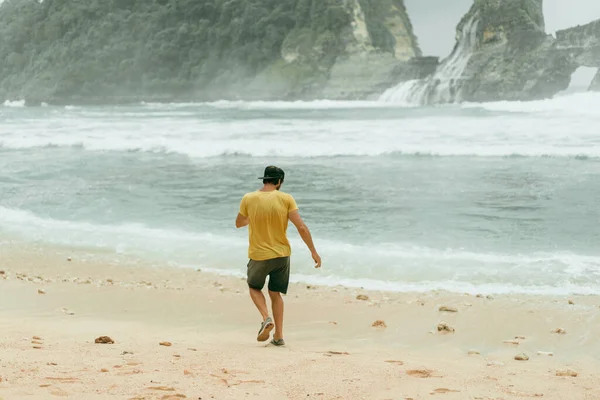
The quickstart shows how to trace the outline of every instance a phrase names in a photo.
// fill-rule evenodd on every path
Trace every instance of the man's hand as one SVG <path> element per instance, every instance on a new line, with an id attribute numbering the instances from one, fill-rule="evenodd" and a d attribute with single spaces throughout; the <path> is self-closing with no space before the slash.
<path id="1" fill-rule="evenodd" d="M 315 267 L 316 269 L 321 268 L 321 264 L 322 264 L 320 255 L 315 251 L 312 253 L 312 257 L 315 263 L 316 263 Z"/>

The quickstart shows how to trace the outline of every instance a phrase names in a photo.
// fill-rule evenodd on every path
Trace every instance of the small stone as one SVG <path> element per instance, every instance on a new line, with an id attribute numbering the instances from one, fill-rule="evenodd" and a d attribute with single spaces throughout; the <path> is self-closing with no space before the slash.
<path id="1" fill-rule="evenodd" d="M 35 349 L 41 349 L 42 347 L 38 345 L 32 347 Z"/>
<path id="2" fill-rule="evenodd" d="M 442 322 L 437 325 L 437 328 L 438 332 L 444 332 L 454 333 L 455 331 L 455 329 L 454 328 L 449 326 L 445 323 Z"/>
<path id="3" fill-rule="evenodd" d="M 538 351 L 537 353 L 538 355 L 549 356 L 553 356 L 553 352 Z"/>
<path id="4" fill-rule="evenodd" d="M 96 337 L 95 342 L 97 344 L 112 344 L 116 343 L 109 337 L 107 336 L 101 336 L 97 338 Z"/>
<path id="5" fill-rule="evenodd" d="M 73 258 L 69 257 L 68 256 L 67 261 L 71 262 L 73 260 L 71 259 Z"/>
<path id="6" fill-rule="evenodd" d="M 503 366 L 504 364 L 504 363 L 497 361 L 489 361 L 487 364 L 487 366 Z"/>
<path id="7" fill-rule="evenodd" d="M 568 302 L 569 305 L 574 305 L 575 304 L 574 301 L 569 299 Z"/>
<path id="8" fill-rule="evenodd" d="M 387 327 L 386 323 L 382 320 L 376 320 L 372 325 L 372 327 L 385 328 Z"/>
<path id="9" fill-rule="evenodd" d="M 43 340 L 41 337 L 37 336 L 33 336 L 32 339 L 35 340 Z"/>
<path id="10" fill-rule="evenodd" d="M 113 284 L 114 283 L 113 279 L 107 279 L 106 282 L 110 284 Z"/>
<path id="11" fill-rule="evenodd" d="M 552 329 L 551 333 L 560 334 L 565 334 L 567 333 L 566 330 L 565 330 L 561 328 L 557 328 L 553 330 Z"/>
<path id="12" fill-rule="evenodd" d="M 450 312 L 454 313 L 458 312 L 458 309 L 454 307 L 442 306 L 439 309 L 440 312 Z"/>
<path id="13" fill-rule="evenodd" d="M 48 362 L 47 365 L 50 366 L 57 366 L 57 363 L 52 362 Z"/>
<path id="14" fill-rule="evenodd" d="M 38 289 L 38 294 L 46 294 L 46 291 L 43 289 Z"/>
<path id="15" fill-rule="evenodd" d="M 178 358 L 180 358 L 182 356 L 178 354 L 174 354 L 173 357 Z"/>
<path id="16" fill-rule="evenodd" d="M 480 352 L 476 350 L 469 350 L 468 353 L 468 355 L 480 355 Z"/>
<path id="17" fill-rule="evenodd" d="M 369 297 L 363 294 L 359 294 L 356 298 L 358 300 L 366 301 L 369 300 Z"/>
<path id="18" fill-rule="evenodd" d="M 487 295 L 486 298 L 487 299 L 491 300 L 495 298 L 491 295 Z"/>
<path id="19" fill-rule="evenodd" d="M 476 297 L 479 298 L 483 298 L 483 295 L 481 294 L 477 294 Z"/>
<path id="20" fill-rule="evenodd" d="M 514 359 L 520 361 L 525 361 L 529 360 L 529 357 L 524 353 L 520 353 L 515 356 Z"/>
<path id="21" fill-rule="evenodd" d="M 42 345 L 43 343 L 39 341 L 35 340 L 34 340 L 30 343 L 37 345 Z"/>
<path id="22" fill-rule="evenodd" d="M 192 375 L 194 374 L 190 371 L 186 369 L 184 371 L 184 375 Z"/>
<path id="23" fill-rule="evenodd" d="M 520 345 L 519 344 L 521 343 L 517 340 L 507 340 L 503 341 L 503 343 L 508 344 Z"/>
<path id="24" fill-rule="evenodd" d="M 570 369 L 567 369 L 563 370 L 559 370 L 556 372 L 556 376 L 569 377 L 577 377 L 578 375 L 578 373 L 577 372 Z"/>
<path id="25" fill-rule="evenodd" d="M 133 352 L 129 351 L 124 351 L 120 354 L 123 355 L 130 355 L 134 354 Z"/>
<path id="26" fill-rule="evenodd" d="M 0 270 L 0 275 L 5 275 L 5 271 L 4 270 Z"/>
<path id="27" fill-rule="evenodd" d="M 521 336 L 519 335 L 514 337 L 516 338 L 514 339 L 520 340 L 524 340 L 526 339 L 525 336 Z"/>
<path id="28" fill-rule="evenodd" d="M 109 369 L 103 368 L 100 370 L 100 372 L 105 373 L 109 372 Z"/>
<path id="29" fill-rule="evenodd" d="M 172 343 L 167 341 L 164 341 L 159 343 L 160 346 L 164 346 L 168 347 L 172 346 Z"/>

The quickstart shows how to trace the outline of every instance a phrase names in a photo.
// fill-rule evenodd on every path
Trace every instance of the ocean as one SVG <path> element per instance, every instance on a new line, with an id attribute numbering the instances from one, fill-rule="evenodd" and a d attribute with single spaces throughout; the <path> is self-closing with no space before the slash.
<path id="1" fill-rule="evenodd" d="M 264 166 L 274 164 L 287 171 L 283 190 L 294 195 L 323 258 L 323 268 L 317 271 L 292 224 L 288 233 L 293 247 L 292 280 L 314 284 L 351 286 L 377 290 L 408 291 L 444 290 L 473 293 L 600 294 L 600 93 L 576 93 L 541 101 L 415 107 L 383 102 L 230 102 L 109 106 L 25 107 L 21 101 L 0 104 L 0 266 L 2 243 L 18 241 L 65 247 L 120 259 L 124 256 L 170 265 L 243 276 L 247 261 L 247 230 L 236 230 L 234 224 L 242 194 L 259 188 Z"/>

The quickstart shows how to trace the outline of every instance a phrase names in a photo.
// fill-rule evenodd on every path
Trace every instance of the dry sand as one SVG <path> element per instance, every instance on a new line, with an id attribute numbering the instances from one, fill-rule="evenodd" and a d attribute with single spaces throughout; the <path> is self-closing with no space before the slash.
<path id="1" fill-rule="evenodd" d="M 51 399 L 57 397 L 80 399 L 425 399 L 600 399 L 600 297 L 594 296 L 555 297 L 502 295 L 491 298 L 441 292 L 419 293 L 366 292 L 356 289 L 292 285 L 286 299 L 285 336 L 288 346 L 279 348 L 255 341 L 261 318 L 248 297 L 244 281 L 190 270 L 144 265 L 132 260 L 117 265 L 86 253 L 14 244 L 0 246 L 0 318 L 0 399 Z M 109 336 L 115 344 L 95 344 L 96 337 Z M 573 370 L 578 376 L 557 376 L 557 371 Z M 442 322 L 455 332 L 437 331 Z M 441 306 L 456 308 L 457 312 L 439 311 Z M 527 361 L 514 360 L 518 354 L 526 354 Z M 371 326 L 377 319 L 384 322 L 380 328 Z M 567 333 L 551 333 L 558 327 Z M 368 300 L 358 300 L 357 295 L 366 295 Z M 159 345 L 167 340 L 172 346 Z"/>

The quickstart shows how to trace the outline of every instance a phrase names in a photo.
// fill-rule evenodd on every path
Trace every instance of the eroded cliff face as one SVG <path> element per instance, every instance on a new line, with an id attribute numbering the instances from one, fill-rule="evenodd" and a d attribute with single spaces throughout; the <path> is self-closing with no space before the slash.
<path id="1" fill-rule="evenodd" d="M 596 67 L 600 67 L 600 19 L 587 24 L 559 31 L 556 34 L 556 42 L 555 46 L 556 50 L 568 54 L 578 66 Z"/>
<path id="2" fill-rule="evenodd" d="M 421 56 L 421 51 L 418 45 L 409 16 L 402 0 L 349 0 L 348 4 L 352 9 L 353 20 L 351 24 L 352 28 L 352 35 L 349 39 L 345 54 L 337 58 L 329 73 L 329 77 L 319 97 L 339 99 L 368 99 L 372 97 L 378 97 L 381 92 L 402 79 L 402 74 L 415 78 L 422 72 L 414 68 L 414 60 Z"/>
<path id="3" fill-rule="evenodd" d="M 556 38 L 545 33 L 543 10 L 543 0 L 477 0 L 457 26 L 457 42 L 451 55 L 443 60 L 433 75 L 425 79 L 402 83 L 384 93 L 382 100 L 412 103 L 431 104 L 466 101 L 479 102 L 505 100 L 532 100 L 552 97 L 557 93 L 568 88 L 573 72 L 580 66 L 600 67 L 600 20 L 588 24 L 557 32 Z M 597 89 L 599 84 L 597 76 L 589 89 Z"/>
<path id="4" fill-rule="evenodd" d="M 477 43 L 457 84 L 456 99 L 466 101 L 530 100 L 550 97 L 559 91 L 566 89 L 569 85 L 572 70 L 567 56 L 553 51 L 555 39 L 545 33 L 545 27 L 542 0 L 482 0 L 476 2 L 469 13 L 479 20 L 477 31 Z"/>
<path id="5" fill-rule="evenodd" d="M 282 47 L 282 62 L 275 64 L 275 69 L 280 71 L 279 81 L 288 81 L 289 91 L 286 96 L 293 98 L 365 99 L 380 92 L 397 81 L 398 71 L 410 69 L 409 60 L 422 55 L 407 12 L 402 0 L 345 0 L 343 7 L 348 17 L 347 26 L 338 33 L 337 40 L 341 44 L 336 50 L 334 56 L 323 46 L 333 39 L 328 32 L 320 33 L 305 29 L 296 29 L 287 36 Z M 272 75 L 274 69 L 268 69 L 266 75 Z M 296 81 L 293 76 L 300 76 Z"/>

